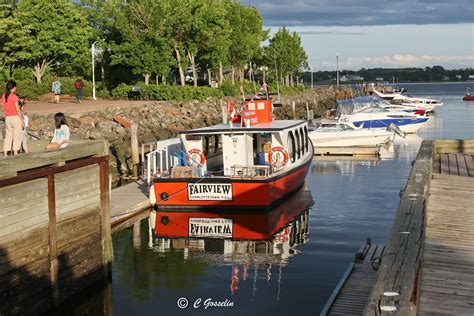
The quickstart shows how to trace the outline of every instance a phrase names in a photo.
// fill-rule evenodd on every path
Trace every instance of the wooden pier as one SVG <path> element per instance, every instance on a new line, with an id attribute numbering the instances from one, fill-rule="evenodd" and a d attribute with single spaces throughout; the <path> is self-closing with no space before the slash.
<path id="1" fill-rule="evenodd" d="M 111 220 L 112 232 L 114 232 L 133 225 L 135 223 L 149 216 L 151 209 L 151 205 L 149 201 L 148 191 L 148 187 L 146 183 L 142 181 L 136 181 L 116 188 L 111 191 Z"/>
<path id="2" fill-rule="evenodd" d="M 363 146 L 341 147 L 334 146 L 332 147 L 314 147 L 314 152 L 315 156 L 325 157 L 329 156 L 333 157 L 334 156 L 338 157 L 339 156 L 363 157 L 378 157 L 380 154 L 380 146 Z"/>
<path id="3" fill-rule="evenodd" d="M 321 316 L 330 315 L 362 315 L 368 298 L 376 279 L 376 275 L 380 260 L 385 248 L 385 245 L 374 244 L 368 239 L 366 243 L 359 249 L 355 256 L 354 262 L 351 263 L 333 292 L 320 314 Z"/>
<path id="4" fill-rule="evenodd" d="M 423 142 L 403 193 L 377 277 L 376 282 L 372 290 L 364 314 L 369 315 L 431 315 L 435 314 L 452 315 L 474 315 L 474 291 L 472 290 L 474 282 L 474 173 L 473 163 L 474 140 L 428 141 Z"/>
<path id="5" fill-rule="evenodd" d="M 112 248 L 110 224 L 110 206 L 108 160 L 108 143 L 104 141 L 72 141 L 68 148 L 50 151 L 32 152 L 27 155 L 21 155 L 0 160 L 0 315 L 20 314 L 25 315 L 36 315 L 44 312 L 76 293 L 97 282 L 109 278 L 112 259 Z"/>

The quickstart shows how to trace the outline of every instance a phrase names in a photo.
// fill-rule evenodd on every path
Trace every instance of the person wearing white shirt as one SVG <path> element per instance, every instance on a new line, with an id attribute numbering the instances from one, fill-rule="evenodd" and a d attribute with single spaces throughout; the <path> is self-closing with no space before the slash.
<path id="1" fill-rule="evenodd" d="M 67 124 L 65 116 L 63 113 L 60 112 L 55 114 L 54 119 L 55 117 L 55 128 L 53 137 L 50 143 L 46 147 L 46 149 L 54 149 L 63 148 L 67 147 L 69 141 L 70 133 L 69 128 Z"/>

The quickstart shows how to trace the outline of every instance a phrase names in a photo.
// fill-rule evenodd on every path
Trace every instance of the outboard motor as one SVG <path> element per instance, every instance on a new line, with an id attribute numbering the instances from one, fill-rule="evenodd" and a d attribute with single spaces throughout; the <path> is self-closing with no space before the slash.
<path id="1" fill-rule="evenodd" d="M 386 129 L 391 132 L 398 135 L 403 138 L 405 138 L 406 134 L 406 133 L 402 131 L 399 127 L 399 126 L 394 123 L 390 123 L 387 127 Z"/>

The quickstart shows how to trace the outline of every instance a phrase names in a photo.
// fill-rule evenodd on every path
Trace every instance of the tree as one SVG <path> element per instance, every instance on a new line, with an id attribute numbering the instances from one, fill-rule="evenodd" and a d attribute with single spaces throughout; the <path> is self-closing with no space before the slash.
<path id="1" fill-rule="evenodd" d="M 32 67 L 32 72 L 35 77 L 37 82 L 40 83 L 48 67 L 55 63 L 60 71 L 67 72 L 71 70 L 84 67 L 88 60 L 92 31 L 86 19 L 72 2 L 57 0 L 32 0 L 28 1 L 21 1 L 16 10 L 13 11 L 13 15 L 21 16 L 21 21 L 22 28 L 29 30 L 29 35 L 34 39 L 28 47 L 23 47 L 23 45 L 19 45 L 15 48 L 21 49 L 22 54 L 30 56 L 28 59 L 23 61 L 25 65 Z"/>
<path id="2" fill-rule="evenodd" d="M 267 38 L 268 32 L 263 29 L 263 21 L 257 9 L 241 5 L 235 1 L 229 0 L 225 2 L 227 14 L 227 18 L 229 22 L 230 32 L 229 61 L 232 68 L 232 82 L 235 82 L 235 70 L 238 69 L 240 80 L 243 81 L 243 71 L 244 65 L 250 62 L 253 57 L 257 56 L 260 51 L 260 43 Z"/>
<path id="3" fill-rule="evenodd" d="M 270 39 L 270 45 L 264 48 L 267 64 L 271 65 L 276 65 L 279 73 L 287 86 L 294 83 L 293 76 L 297 76 L 302 68 L 307 68 L 307 56 L 301 44 L 301 40 L 299 36 L 295 31 L 292 35 L 284 26 Z"/>
<path id="4" fill-rule="evenodd" d="M 161 2 L 156 2 L 152 0 L 144 0 L 140 1 L 135 1 L 124 7 L 122 12 L 117 19 L 117 29 L 121 32 L 120 37 L 112 48 L 113 52 L 112 61 L 115 64 L 124 64 L 130 66 L 134 74 L 142 74 L 145 80 L 145 84 L 148 85 L 150 76 L 153 74 L 164 76 L 168 74 L 171 66 L 174 64 L 172 54 L 173 49 L 171 41 L 164 37 L 164 32 L 163 23 L 166 19 L 164 10 Z"/>
<path id="5" fill-rule="evenodd" d="M 25 27 L 21 22 L 24 17 L 24 14 L 17 12 L 17 2 L 12 0 L 5 3 L 0 4 L 0 18 L 2 22 L 0 25 L 0 67 L 3 68 L 9 65 L 9 76 L 13 76 L 13 68 L 26 60 L 31 56 L 27 48 L 33 44 L 33 38 L 29 36 L 30 32 L 29 28 Z"/>

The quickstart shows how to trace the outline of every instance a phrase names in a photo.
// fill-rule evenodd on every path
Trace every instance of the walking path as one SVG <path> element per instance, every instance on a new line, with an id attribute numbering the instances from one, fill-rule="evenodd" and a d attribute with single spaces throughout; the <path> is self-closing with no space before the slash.
<path id="1" fill-rule="evenodd" d="M 53 114 L 58 112 L 62 112 L 69 115 L 74 114 L 83 114 L 95 111 L 104 111 L 108 109 L 124 107 L 135 107 L 147 104 L 155 103 L 157 101 L 142 101 L 120 100 L 111 100 L 99 99 L 95 101 L 93 100 L 84 100 L 81 104 L 76 103 L 75 99 L 71 97 L 64 97 L 59 104 L 51 102 L 29 101 L 27 103 L 29 113 L 44 115 Z"/>

